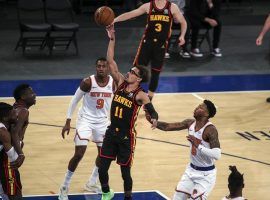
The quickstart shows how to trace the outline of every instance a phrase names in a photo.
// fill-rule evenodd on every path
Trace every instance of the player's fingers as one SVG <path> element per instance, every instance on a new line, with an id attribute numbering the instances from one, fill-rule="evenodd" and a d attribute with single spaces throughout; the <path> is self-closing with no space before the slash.
<path id="1" fill-rule="evenodd" d="M 65 139 L 65 130 L 63 128 L 61 134 L 63 139 Z"/>

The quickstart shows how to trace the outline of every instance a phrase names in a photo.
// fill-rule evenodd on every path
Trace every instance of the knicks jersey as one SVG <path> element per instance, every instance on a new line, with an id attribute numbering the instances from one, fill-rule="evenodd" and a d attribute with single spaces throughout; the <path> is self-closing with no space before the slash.
<path id="1" fill-rule="evenodd" d="M 2 123 L 0 123 L 0 128 L 5 128 L 6 129 L 5 125 Z M 2 151 L 3 147 L 3 145 L 1 141 L 0 142 L 0 151 Z"/>
<path id="2" fill-rule="evenodd" d="M 210 158 L 209 157 L 202 154 L 195 146 L 191 145 L 191 150 L 190 159 L 192 164 L 201 167 L 208 167 L 213 165 L 214 163 L 214 159 Z M 200 130 L 196 131 L 195 129 L 196 121 L 189 127 L 188 131 L 189 135 L 194 135 L 192 136 L 196 137 L 196 143 L 201 145 L 205 147 L 206 148 L 210 148 L 210 144 L 207 142 L 203 140 L 203 133 L 206 127 L 213 124 L 211 122 L 207 122 Z"/>
<path id="3" fill-rule="evenodd" d="M 97 81 L 96 83 L 95 75 L 91 75 L 90 77 L 91 81 L 91 88 L 88 92 L 84 94 L 83 99 L 82 107 L 80 109 L 78 115 L 82 116 L 93 123 L 98 123 L 103 119 L 108 119 L 108 116 L 110 108 L 113 95 L 113 80 L 111 76 L 109 76 L 109 79 L 107 84 L 103 87 L 98 85 Z"/>
<path id="4" fill-rule="evenodd" d="M 161 9 L 157 8 L 155 4 L 155 0 L 150 1 L 150 7 L 148 15 L 147 23 L 145 31 L 145 38 L 148 39 L 152 39 L 163 42 L 169 39 L 169 38 L 171 34 L 171 29 L 173 18 L 171 11 L 171 2 L 167 1 L 166 0 L 166 5 Z"/>
<path id="5" fill-rule="evenodd" d="M 118 88 L 114 96 L 111 107 L 111 127 L 115 128 L 117 130 L 122 132 L 123 131 L 128 135 L 132 133 L 134 129 L 135 121 L 136 123 L 138 113 L 140 109 L 141 105 L 138 105 L 135 98 L 139 91 L 143 89 L 139 86 L 136 90 L 129 92 L 125 91 L 128 84 L 128 83 L 124 81 Z"/>

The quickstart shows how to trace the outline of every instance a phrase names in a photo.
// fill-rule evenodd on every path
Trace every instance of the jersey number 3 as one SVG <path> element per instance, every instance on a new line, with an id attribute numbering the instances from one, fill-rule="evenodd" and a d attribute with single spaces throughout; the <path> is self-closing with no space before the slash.
<path id="1" fill-rule="evenodd" d="M 104 99 L 97 99 L 97 103 L 96 108 L 98 109 L 102 109 L 104 106 Z"/>
<path id="2" fill-rule="evenodd" d="M 162 24 L 158 23 L 156 23 L 155 26 L 155 31 L 157 32 L 161 32 L 162 30 Z"/>

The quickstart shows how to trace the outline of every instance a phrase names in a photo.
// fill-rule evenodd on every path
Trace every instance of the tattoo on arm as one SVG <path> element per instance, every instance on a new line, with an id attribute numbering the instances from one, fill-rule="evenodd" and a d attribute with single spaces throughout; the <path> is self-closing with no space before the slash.
<path id="1" fill-rule="evenodd" d="M 207 134 L 210 145 L 210 148 L 220 148 L 220 143 L 219 141 L 217 129 L 213 126 L 210 126 L 208 131 Z"/>
<path id="2" fill-rule="evenodd" d="M 158 129 L 165 131 L 174 131 L 186 129 L 194 122 L 194 119 L 187 119 L 181 122 L 171 123 L 169 123 L 158 121 L 157 126 Z"/>

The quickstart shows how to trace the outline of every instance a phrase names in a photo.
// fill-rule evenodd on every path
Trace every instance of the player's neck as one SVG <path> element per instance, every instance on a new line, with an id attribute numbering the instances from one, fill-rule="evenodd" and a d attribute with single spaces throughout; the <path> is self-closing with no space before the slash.
<path id="1" fill-rule="evenodd" d="M 196 128 L 201 128 L 208 122 L 208 118 L 199 118 L 201 119 L 196 119 Z"/>
<path id="2" fill-rule="evenodd" d="M 229 197 L 232 198 L 242 197 L 242 190 L 238 190 L 240 191 L 236 191 L 235 193 L 230 193 Z"/>
<path id="3" fill-rule="evenodd" d="M 155 5 L 160 9 L 162 9 L 166 3 L 166 0 L 155 0 Z"/>
<path id="4" fill-rule="evenodd" d="M 139 85 L 138 82 L 134 82 L 136 83 L 129 83 L 127 87 L 126 86 L 126 91 L 129 92 L 130 92 L 138 88 Z"/>
<path id="5" fill-rule="evenodd" d="M 26 106 L 28 105 L 24 102 L 26 101 L 21 100 L 17 100 L 19 101 L 16 101 L 14 105 L 15 105 L 15 109 L 17 107 L 27 108 L 28 110 L 29 106 Z"/>
<path id="6" fill-rule="evenodd" d="M 96 81 L 101 84 L 107 83 L 108 79 L 108 76 L 103 76 L 105 77 L 99 76 L 95 76 Z"/>

